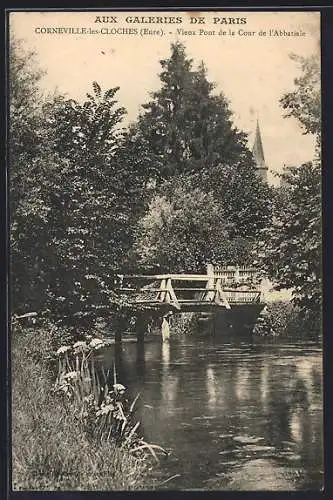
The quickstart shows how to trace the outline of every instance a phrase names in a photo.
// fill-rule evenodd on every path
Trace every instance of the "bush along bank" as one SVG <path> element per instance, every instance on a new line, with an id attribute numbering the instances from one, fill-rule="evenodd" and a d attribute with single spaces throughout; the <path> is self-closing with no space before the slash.
<path id="1" fill-rule="evenodd" d="M 23 329 L 12 333 L 12 489 L 17 490 L 129 490 L 154 489 L 156 485 L 152 477 L 153 463 L 159 459 L 159 455 L 165 453 L 162 448 L 145 442 L 139 433 L 140 425 L 135 416 L 135 399 L 131 404 L 127 399 L 125 387 L 117 381 L 115 373 L 110 384 L 108 375 L 96 369 L 94 354 L 104 346 L 102 339 L 77 342 L 73 345 L 62 346 L 57 352 L 57 375 L 55 381 L 49 354 L 45 356 L 42 348 L 50 339 L 50 331 L 42 329 Z"/>
<path id="2" fill-rule="evenodd" d="M 275 301 L 267 304 L 259 316 L 254 327 L 253 332 L 254 336 L 265 336 L 307 339 L 319 339 L 321 329 L 320 322 L 320 310 L 317 315 L 310 315 L 306 313 L 289 301 Z"/>
<path id="3" fill-rule="evenodd" d="M 172 334 L 177 337 L 185 335 L 190 336 L 195 329 L 197 324 L 197 317 L 195 313 L 191 312 L 182 313 L 173 315 L 169 318 L 170 328 L 172 328 Z"/>

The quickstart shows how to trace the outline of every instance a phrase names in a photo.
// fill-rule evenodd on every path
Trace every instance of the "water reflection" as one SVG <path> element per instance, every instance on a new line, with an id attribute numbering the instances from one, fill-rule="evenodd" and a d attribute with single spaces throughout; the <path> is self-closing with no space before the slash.
<path id="1" fill-rule="evenodd" d="M 237 372 L 235 381 L 236 385 L 235 393 L 238 400 L 239 401 L 243 399 L 245 399 L 249 397 L 249 389 L 248 384 L 249 376 L 250 374 L 249 369 L 246 365 L 240 364 L 237 367 Z"/>
<path id="2" fill-rule="evenodd" d="M 261 370 L 260 378 L 261 376 L 260 385 L 261 389 L 260 398 L 264 412 L 267 412 L 267 403 L 269 391 L 269 382 L 268 384 L 269 368 L 268 361 L 263 359 L 262 363 Z"/>
<path id="3" fill-rule="evenodd" d="M 208 405 L 209 409 L 214 410 L 215 410 L 217 403 L 217 382 L 213 367 L 211 366 L 207 366 L 206 371 L 206 388 L 208 396 Z"/>
<path id="4" fill-rule="evenodd" d="M 136 371 L 137 375 L 139 378 L 144 375 L 145 371 L 145 343 L 143 342 L 138 342 L 136 348 Z"/>
<path id="5" fill-rule="evenodd" d="M 259 490 L 271 483 L 270 489 L 282 489 L 288 485 L 288 489 L 317 489 L 321 488 L 322 452 L 322 368 L 320 352 L 310 346 L 282 345 L 222 344 L 196 339 L 163 343 L 159 339 L 144 344 L 127 343 L 111 348 L 104 360 L 106 367 L 111 367 L 115 356 L 118 376 L 131 389 L 133 397 L 141 391 L 140 416 L 146 439 L 172 450 L 172 455 L 163 465 L 162 475 L 169 477 L 175 474 L 181 474 L 174 483 L 168 483 L 168 488 L 192 489 L 254 489 L 254 483 Z M 260 464 L 265 464 L 265 472 L 260 472 Z"/>
<path id="6" fill-rule="evenodd" d="M 170 362 L 170 342 L 163 342 L 161 348 L 162 360 L 163 368 L 167 368 L 169 366 Z"/>

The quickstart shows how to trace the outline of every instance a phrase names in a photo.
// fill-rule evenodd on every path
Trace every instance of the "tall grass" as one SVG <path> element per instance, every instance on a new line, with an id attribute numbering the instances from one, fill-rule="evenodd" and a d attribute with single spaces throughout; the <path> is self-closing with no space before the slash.
<path id="1" fill-rule="evenodd" d="M 150 472 L 152 467 L 146 444 L 137 434 L 139 426 L 133 422 L 134 415 L 133 408 L 127 406 L 124 392 L 120 384 L 104 392 L 105 388 L 97 379 L 88 381 L 92 374 L 92 365 L 84 364 L 80 374 L 86 378 L 82 383 L 87 385 L 79 386 L 79 376 L 65 375 L 76 371 L 70 363 L 76 363 L 76 357 L 68 358 L 69 366 L 64 370 L 65 355 L 61 357 L 56 385 L 49 358 L 40 350 L 50 342 L 50 331 L 40 329 L 34 330 L 13 331 L 12 352 L 12 486 L 14 490 L 129 490 L 154 489 L 154 484 Z M 111 419 L 110 412 L 104 412 L 108 396 L 121 414 L 119 402 L 127 420 L 120 419 L 121 426 L 105 424 L 105 414 Z M 93 401 L 94 417 L 99 425 L 95 422 L 89 435 L 88 421 L 91 415 L 87 409 Z M 120 430 L 121 446 L 115 437 Z M 99 400 L 96 407 L 95 400 L 99 390 Z M 117 413 L 113 412 L 113 418 L 117 419 Z M 91 392 L 94 383 L 96 392 Z M 68 384 L 68 391 L 62 389 Z M 90 369 L 90 374 L 84 371 Z"/>
<path id="2" fill-rule="evenodd" d="M 127 450 L 139 458 L 145 460 L 147 451 L 158 461 L 156 451 L 165 451 L 159 446 L 145 442 L 138 433 L 139 423 L 135 417 L 135 404 L 139 394 L 131 404 L 126 396 L 126 387 L 118 383 L 114 366 L 113 374 L 106 373 L 102 366 L 98 366 L 95 359 L 95 353 L 106 346 L 101 338 L 93 338 L 89 344 L 85 341 L 78 341 L 72 346 L 68 345 L 60 347 L 57 352 L 58 358 L 58 374 L 54 389 L 55 393 L 61 395 L 63 403 L 75 416 L 78 424 L 82 427 L 89 437 L 100 442 L 112 440 L 119 446 Z"/>

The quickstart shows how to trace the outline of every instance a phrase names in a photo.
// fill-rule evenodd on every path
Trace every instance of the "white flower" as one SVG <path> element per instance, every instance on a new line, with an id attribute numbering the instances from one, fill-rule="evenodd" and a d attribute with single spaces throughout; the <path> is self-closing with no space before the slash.
<path id="1" fill-rule="evenodd" d="M 71 347 L 69 346 L 62 346 L 56 351 L 56 355 L 58 356 L 67 352 L 71 350 Z"/>
<path id="2" fill-rule="evenodd" d="M 78 378 L 79 374 L 80 373 L 76 371 L 73 371 L 66 373 L 64 376 L 65 379 L 76 380 Z"/>
<path id="3" fill-rule="evenodd" d="M 105 346 L 104 341 L 98 338 L 93 338 L 90 343 L 89 346 L 94 349 L 98 349 Z"/>
<path id="4" fill-rule="evenodd" d="M 109 413 L 109 412 L 114 410 L 115 408 L 116 407 L 112 404 L 108 404 L 110 405 L 105 405 L 100 408 L 101 409 L 96 412 L 96 416 L 104 415 Z"/>
<path id="5" fill-rule="evenodd" d="M 125 392 L 126 388 L 126 387 L 121 384 L 118 383 L 113 385 L 113 388 L 116 393 L 120 393 L 120 394 L 124 392 Z"/>
<path id="6" fill-rule="evenodd" d="M 84 341 L 77 341 L 73 346 L 74 351 L 77 352 L 83 352 L 87 350 L 88 348 L 88 346 L 86 342 Z"/>

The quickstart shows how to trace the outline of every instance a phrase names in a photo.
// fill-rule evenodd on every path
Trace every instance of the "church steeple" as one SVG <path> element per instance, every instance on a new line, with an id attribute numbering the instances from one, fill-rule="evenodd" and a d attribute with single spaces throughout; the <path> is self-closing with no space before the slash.
<path id="1" fill-rule="evenodd" d="M 259 121 L 257 119 L 257 122 L 255 138 L 252 150 L 252 153 L 254 157 L 256 163 L 258 175 L 262 178 L 263 181 L 267 182 L 267 175 L 268 167 L 266 166 L 263 148 L 260 129 L 259 125 Z"/>

